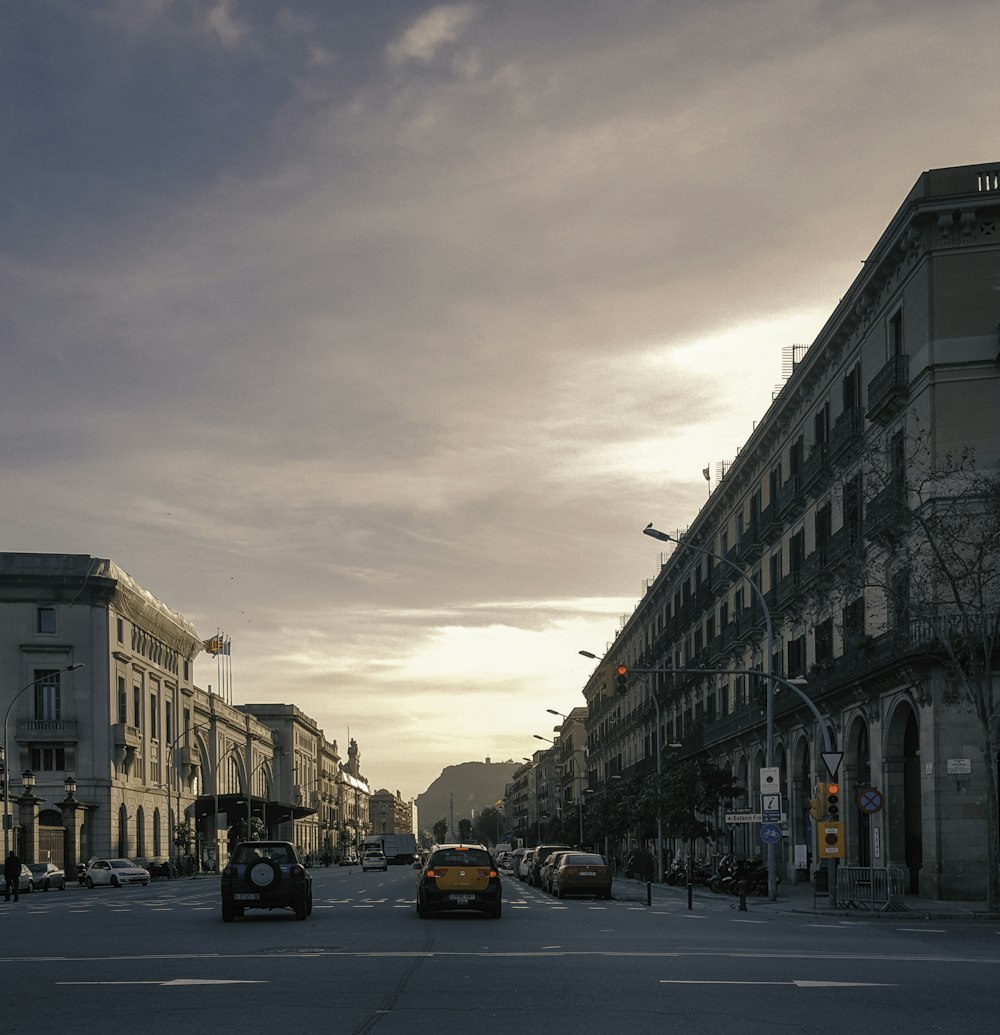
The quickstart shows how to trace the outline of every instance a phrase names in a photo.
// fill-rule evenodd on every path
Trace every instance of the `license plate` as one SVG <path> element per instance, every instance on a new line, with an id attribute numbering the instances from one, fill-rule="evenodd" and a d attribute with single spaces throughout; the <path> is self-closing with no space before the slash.
<path id="1" fill-rule="evenodd" d="M 473 900 L 474 896 L 469 894 L 451 894 L 449 897 L 451 901 L 462 904 L 470 903 Z"/>
<path id="2" fill-rule="evenodd" d="M 245 901 L 256 901 L 259 899 L 259 895 L 252 893 L 235 893 L 233 896 L 234 900 Z"/>
<path id="3" fill-rule="evenodd" d="M 581 871 L 578 876 L 585 877 L 596 877 L 596 871 Z"/>

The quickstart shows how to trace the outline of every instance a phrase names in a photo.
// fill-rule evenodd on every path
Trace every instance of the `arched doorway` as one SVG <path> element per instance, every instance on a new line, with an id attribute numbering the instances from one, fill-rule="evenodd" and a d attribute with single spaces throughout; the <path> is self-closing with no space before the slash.
<path id="1" fill-rule="evenodd" d="M 52 862 L 61 868 L 64 864 L 65 836 L 65 829 L 61 813 L 53 809 L 47 809 L 40 812 L 38 816 L 38 862 Z"/>
<path id="2" fill-rule="evenodd" d="M 153 818 L 152 839 L 153 843 L 152 848 L 154 858 L 158 858 L 162 855 L 161 832 L 161 820 L 160 809 L 154 809 Z"/>
<path id="3" fill-rule="evenodd" d="M 885 764 L 886 772 L 887 828 L 886 832 L 889 862 L 906 865 L 909 872 L 909 894 L 919 893 L 919 876 L 923 861 L 922 848 L 921 777 L 918 719 L 912 706 L 908 701 L 899 705 L 893 712 L 888 725 Z"/>
<path id="4" fill-rule="evenodd" d="M 146 857 L 145 818 L 144 808 L 141 806 L 137 808 L 136 817 L 136 855 L 142 857 Z"/>

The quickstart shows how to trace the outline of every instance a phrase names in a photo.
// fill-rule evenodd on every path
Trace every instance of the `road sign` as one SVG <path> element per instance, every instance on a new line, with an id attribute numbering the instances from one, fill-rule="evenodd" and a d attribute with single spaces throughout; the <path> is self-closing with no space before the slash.
<path id="1" fill-rule="evenodd" d="M 883 796 L 879 790 L 871 787 L 859 789 L 856 795 L 856 803 L 860 811 L 870 814 L 874 814 L 881 810 L 884 804 Z"/>
<path id="2" fill-rule="evenodd" d="M 843 759 L 843 752 L 822 752 L 821 756 L 832 779 L 836 779 L 841 764 Z"/>
<path id="3" fill-rule="evenodd" d="M 780 786 L 779 767 L 762 767 L 760 770 L 760 785 L 762 793 L 779 790 Z"/>
<path id="4" fill-rule="evenodd" d="M 763 793 L 761 797 L 762 809 L 761 807 L 762 818 L 765 823 L 771 823 L 778 822 L 781 817 L 781 797 L 780 793 Z"/>
<path id="5" fill-rule="evenodd" d="M 781 830 L 779 825 L 775 823 L 762 823 L 759 833 L 760 839 L 765 845 L 777 844 L 781 838 Z"/>
<path id="6" fill-rule="evenodd" d="M 725 821 L 730 824 L 751 823 L 760 823 L 762 818 L 761 813 L 757 812 L 736 812 L 725 814 Z"/>

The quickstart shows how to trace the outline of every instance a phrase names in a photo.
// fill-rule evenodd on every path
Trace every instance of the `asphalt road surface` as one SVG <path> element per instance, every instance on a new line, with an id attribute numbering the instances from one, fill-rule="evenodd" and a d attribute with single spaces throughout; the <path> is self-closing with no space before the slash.
<path id="1" fill-rule="evenodd" d="M 945 1032 L 973 1035 L 1000 1032 L 1000 924 L 920 921 L 910 917 L 848 921 L 760 908 L 738 913 L 731 898 L 700 899 L 689 913 L 684 894 L 652 908 L 638 902 L 557 900 L 508 877 L 504 881 L 504 913 L 499 921 L 466 914 L 419 920 L 414 912 L 415 871 L 395 866 L 386 873 L 332 868 L 313 869 L 315 909 L 308 921 L 296 922 L 290 911 L 249 912 L 241 922 L 222 924 L 217 878 L 155 882 L 147 887 L 36 893 L 0 907 L 0 1033 L 81 1033 L 318 1032 L 336 1035 L 538 1031 L 553 1035 L 577 1031 L 749 1035 L 758 1033 Z"/>

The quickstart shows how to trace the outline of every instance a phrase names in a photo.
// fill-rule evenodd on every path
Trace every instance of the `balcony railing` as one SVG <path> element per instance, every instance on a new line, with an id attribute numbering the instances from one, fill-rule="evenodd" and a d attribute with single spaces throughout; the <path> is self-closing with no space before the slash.
<path id="1" fill-rule="evenodd" d="M 22 743 L 43 741 L 48 742 L 60 742 L 65 743 L 78 741 L 78 723 L 74 720 L 40 720 L 36 719 L 18 722 L 16 732 L 17 741 Z"/>
<path id="2" fill-rule="evenodd" d="M 804 461 L 800 473 L 800 479 L 802 491 L 807 492 L 819 484 L 827 470 L 827 450 L 825 444 L 819 443 L 812 450 Z"/>
<path id="3" fill-rule="evenodd" d="M 777 496 L 777 514 L 782 517 L 790 513 L 802 502 L 800 494 L 801 488 L 799 476 L 795 473 L 779 488 Z"/>
<path id="4" fill-rule="evenodd" d="M 894 355 L 868 384 L 868 420 L 884 422 L 904 406 L 908 397 L 908 355 Z"/>
<path id="5" fill-rule="evenodd" d="M 836 420 L 831 430 L 830 437 L 828 455 L 831 460 L 839 455 L 850 447 L 856 446 L 861 441 L 862 427 L 859 411 L 853 407 L 843 411 Z"/>

